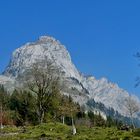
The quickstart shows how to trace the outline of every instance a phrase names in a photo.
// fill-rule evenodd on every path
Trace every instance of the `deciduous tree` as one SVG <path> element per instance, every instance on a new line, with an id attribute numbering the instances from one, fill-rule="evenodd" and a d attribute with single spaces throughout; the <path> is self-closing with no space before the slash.
<path id="1" fill-rule="evenodd" d="M 52 62 L 46 61 L 42 61 L 34 64 L 33 65 L 30 71 L 31 73 L 30 72 L 31 78 L 30 76 L 29 78 L 27 74 L 28 79 L 27 85 L 28 83 L 28 88 L 33 92 L 36 98 L 37 104 L 37 111 L 39 122 L 42 123 L 44 119 L 45 113 L 46 111 L 47 113 L 48 107 L 49 107 L 52 100 L 51 99 L 55 96 L 56 92 L 56 88 L 58 88 L 58 79 L 59 79 L 58 75 L 57 70 L 54 66 Z"/>
<path id="2" fill-rule="evenodd" d="M 135 128 L 134 119 L 133 121 L 135 114 L 136 116 L 136 114 L 140 109 L 139 105 L 138 104 L 133 98 L 130 94 L 126 99 L 125 102 L 126 112 L 128 116 L 129 114 L 133 128 Z"/>

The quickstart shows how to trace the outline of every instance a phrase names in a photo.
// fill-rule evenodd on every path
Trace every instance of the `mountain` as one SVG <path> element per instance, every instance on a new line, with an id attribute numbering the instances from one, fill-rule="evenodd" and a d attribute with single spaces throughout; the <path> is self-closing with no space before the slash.
<path id="1" fill-rule="evenodd" d="M 103 104 L 108 108 L 112 108 L 120 113 L 120 114 L 125 115 L 126 109 L 124 103 L 125 99 L 129 96 L 128 92 L 122 89 L 116 84 L 109 82 L 106 78 L 96 79 L 96 78 L 92 76 L 88 77 L 80 73 L 72 62 L 69 52 L 67 50 L 64 45 L 63 45 L 57 40 L 52 37 L 46 36 L 42 36 L 35 42 L 28 43 L 17 49 L 13 52 L 12 57 L 9 64 L 3 73 L 0 77 L 0 83 L 4 84 L 8 89 L 10 84 L 13 87 L 19 85 L 16 83 L 19 83 L 23 81 L 18 82 L 19 77 L 21 77 L 26 71 L 30 69 L 33 63 L 38 62 L 43 60 L 48 61 L 52 60 L 51 61 L 55 63 L 53 64 L 63 72 L 64 76 L 65 87 L 63 89 L 63 93 L 67 95 L 71 95 L 73 99 L 81 105 L 87 105 L 88 101 L 91 101 L 93 98 L 96 102 L 100 102 Z M 140 104 L 140 102 L 138 98 L 134 96 L 133 95 L 134 100 Z"/>

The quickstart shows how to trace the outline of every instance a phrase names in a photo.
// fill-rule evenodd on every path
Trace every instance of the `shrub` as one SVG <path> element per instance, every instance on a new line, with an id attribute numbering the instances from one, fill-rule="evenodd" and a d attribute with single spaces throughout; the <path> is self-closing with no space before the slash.
<path id="1" fill-rule="evenodd" d="M 140 128 L 139 128 L 135 130 L 134 130 L 133 134 L 135 135 L 133 136 L 137 136 L 140 137 Z"/>

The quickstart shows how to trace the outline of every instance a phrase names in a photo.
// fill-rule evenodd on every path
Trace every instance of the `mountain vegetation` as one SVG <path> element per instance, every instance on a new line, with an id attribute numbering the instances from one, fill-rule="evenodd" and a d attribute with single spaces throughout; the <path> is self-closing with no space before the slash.
<path id="1" fill-rule="evenodd" d="M 1 121 L 0 119 L 1 127 L 1 136 L 0 140 L 7 139 L 12 140 L 19 139 L 32 139 L 30 138 L 36 139 L 40 138 L 53 139 L 72 139 L 76 140 L 81 139 L 81 140 L 88 139 L 86 140 L 111 139 L 130 139 L 135 138 L 139 139 L 138 129 L 131 133 L 131 129 L 127 130 L 125 127 L 123 131 L 121 130 L 123 125 L 126 127 L 123 122 L 113 118 L 111 116 L 107 116 L 107 121 L 102 117 L 100 113 L 96 114 L 91 111 L 86 112 L 86 110 L 77 103 L 74 102 L 70 96 L 66 96 L 61 94 L 57 91 L 55 91 L 55 96 L 52 96 L 49 102 L 50 103 L 43 106 L 48 109 L 44 111 L 44 116 L 41 122 L 38 116 L 38 100 L 30 90 L 21 90 L 15 89 L 12 94 L 8 94 L 4 87 L 0 85 L 0 91 L 1 99 L 0 103 L 2 107 L 0 115 Z M 77 130 L 75 135 L 73 135 L 73 124 Z"/>

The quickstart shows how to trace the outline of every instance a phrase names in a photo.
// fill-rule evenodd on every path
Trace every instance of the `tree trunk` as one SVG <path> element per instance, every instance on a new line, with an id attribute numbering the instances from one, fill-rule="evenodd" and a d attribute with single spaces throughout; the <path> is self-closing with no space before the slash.
<path id="1" fill-rule="evenodd" d="M 39 104 L 38 115 L 39 123 L 42 124 L 44 119 L 44 114 L 45 116 L 44 110 L 42 106 L 41 101 Z"/>
<path id="2" fill-rule="evenodd" d="M 72 118 L 72 127 L 74 125 L 74 121 L 72 116 L 71 120 Z"/>
<path id="3" fill-rule="evenodd" d="M 75 135 L 77 133 L 76 128 L 74 124 L 73 115 L 72 118 L 72 134 Z"/>
<path id="4" fill-rule="evenodd" d="M 0 116 L 1 114 L 0 119 L 0 128 L 3 129 L 3 109 L 1 104 L 0 111 Z"/>
<path id="5" fill-rule="evenodd" d="M 44 119 L 44 111 L 41 111 L 40 116 L 40 124 L 42 124 Z"/>
<path id="6" fill-rule="evenodd" d="M 135 129 L 136 128 L 134 122 L 132 115 L 131 117 L 131 121 L 133 129 Z"/>
<path id="7" fill-rule="evenodd" d="M 65 116 L 62 116 L 62 123 L 65 124 Z"/>

